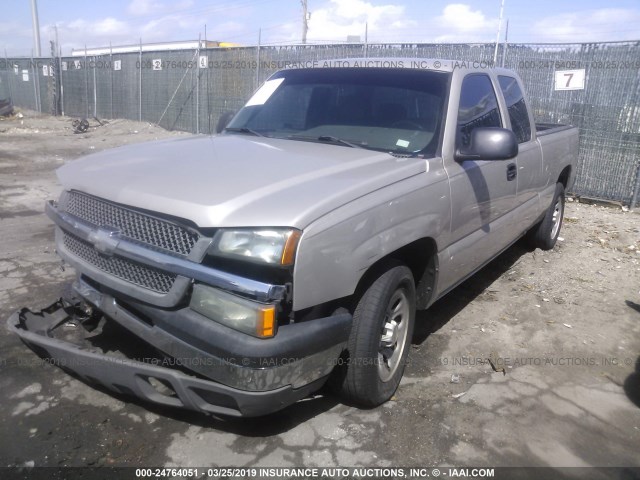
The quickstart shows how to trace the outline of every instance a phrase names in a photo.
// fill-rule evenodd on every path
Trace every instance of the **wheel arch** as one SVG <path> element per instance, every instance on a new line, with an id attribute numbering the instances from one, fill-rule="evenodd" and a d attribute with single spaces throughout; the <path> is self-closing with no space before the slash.
<path id="1" fill-rule="evenodd" d="M 355 290 L 353 297 L 356 304 L 360 297 L 377 278 L 388 269 L 398 265 L 405 265 L 410 269 L 413 275 L 416 287 L 416 309 L 425 309 L 433 302 L 438 273 L 437 245 L 434 239 L 430 237 L 423 237 L 408 244 L 390 253 L 378 260 L 367 269 L 361 277 Z"/>
<path id="2" fill-rule="evenodd" d="M 569 181 L 571 177 L 572 168 L 570 164 L 564 168 L 560 174 L 556 183 L 562 183 L 565 189 L 567 189 L 569 185 Z"/>

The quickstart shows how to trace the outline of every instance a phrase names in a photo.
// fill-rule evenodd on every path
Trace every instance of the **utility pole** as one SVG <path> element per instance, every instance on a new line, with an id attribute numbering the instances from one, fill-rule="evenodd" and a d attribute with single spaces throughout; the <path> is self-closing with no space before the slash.
<path id="1" fill-rule="evenodd" d="M 303 12 L 302 35 L 302 44 L 306 44 L 307 39 L 308 25 L 308 9 L 307 0 L 301 0 L 302 8 Z"/>
<path id="2" fill-rule="evenodd" d="M 41 57 L 41 48 L 40 35 L 38 15 L 37 6 L 37 0 L 31 0 L 32 19 L 32 23 L 34 43 L 34 47 L 35 55 L 37 58 Z"/>

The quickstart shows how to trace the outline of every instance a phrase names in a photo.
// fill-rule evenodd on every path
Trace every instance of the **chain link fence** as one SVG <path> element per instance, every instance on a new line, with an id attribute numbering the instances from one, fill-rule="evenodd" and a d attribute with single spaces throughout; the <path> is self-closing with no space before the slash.
<path id="1" fill-rule="evenodd" d="M 43 112 L 79 117 L 122 118 L 152 122 L 165 128 L 200 133 L 213 133 L 222 113 L 239 109 L 259 85 L 271 74 L 287 65 L 342 58 L 441 58 L 492 65 L 496 44 L 341 44 L 249 47 L 125 53 L 98 56 L 43 59 L 5 58 L 0 70 L 0 98 L 11 97 L 15 105 Z M 497 54 L 497 64 L 517 71 L 524 81 L 537 122 L 571 123 L 580 129 L 580 149 L 575 194 L 631 204 L 640 184 L 640 41 L 580 44 L 500 44 Z M 554 88 L 556 71 L 585 69 L 585 88 L 580 90 L 558 90 Z"/>

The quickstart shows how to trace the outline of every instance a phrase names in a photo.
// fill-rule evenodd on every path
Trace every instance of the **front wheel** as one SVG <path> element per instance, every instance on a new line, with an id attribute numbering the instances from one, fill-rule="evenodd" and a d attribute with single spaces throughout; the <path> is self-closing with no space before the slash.
<path id="1" fill-rule="evenodd" d="M 345 399 L 366 407 L 378 406 L 391 398 L 397 389 L 403 374 L 410 347 L 415 321 L 415 283 L 411 272 L 406 266 L 397 266 L 387 270 L 372 283 L 361 297 L 354 311 L 352 329 L 348 343 L 348 358 L 345 359 L 346 365 L 341 373 L 338 388 Z"/>
<path id="2" fill-rule="evenodd" d="M 564 187 L 561 183 L 557 183 L 553 200 L 542 221 L 534 227 L 529 233 L 529 241 L 532 247 L 544 250 L 551 250 L 555 245 L 560 232 L 563 220 L 565 205 L 565 192 Z"/>

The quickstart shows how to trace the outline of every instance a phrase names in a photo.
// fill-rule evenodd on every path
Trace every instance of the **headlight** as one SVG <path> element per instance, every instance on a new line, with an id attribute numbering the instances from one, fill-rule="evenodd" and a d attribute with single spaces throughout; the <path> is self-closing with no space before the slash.
<path id="1" fill-rule="evenodd" d="M 219 256 L 235 257 L 262 263 L 287 266 L 293 264 L 297 245 L 302 232 L 295 229 L 258 229 L 254 230 L 244 229 L 233 230 L 229 229 L 223 229 L 217 233 L 208 253 Z"/>
<path id="2" fill-rule="evenodd" d="M 272 337 L 276 334 L 275 305 L 257 303 L 205 285 L 196 284 L 193 289 L 190 305 L 191 309 L 217 322 L 239 331 L 261 338 L 267 338 Z"/>

